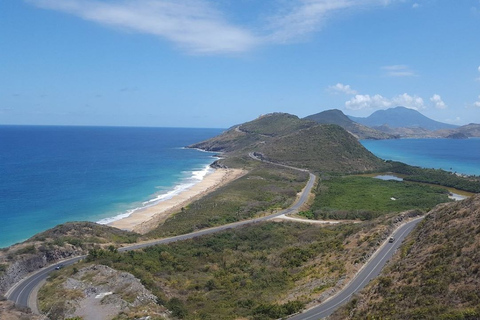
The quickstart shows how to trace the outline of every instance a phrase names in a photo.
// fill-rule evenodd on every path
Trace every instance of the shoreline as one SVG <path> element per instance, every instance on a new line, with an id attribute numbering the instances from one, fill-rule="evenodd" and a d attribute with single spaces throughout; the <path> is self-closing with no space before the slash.
<path id="1" fill-rule="evenodd" d="M 181 208 L 189 205 L 190 203 L 199 199 L 230 182 L 235 180 L 246 174 L 246 170 L 236 169 L 229 169 L 217 168 L 212 173 L 208 173 L 203 179 L 189 188 L 179 193 L 168 199 L 163 200 L 150 206 L 136 210 L 126 217 L 107 223 L 107 225 L 113 227 L 124 230 L 138 232 L 136 233 L 144 234 L 155 228 L 169 218 L 173 214 L 181 211 Z"/>

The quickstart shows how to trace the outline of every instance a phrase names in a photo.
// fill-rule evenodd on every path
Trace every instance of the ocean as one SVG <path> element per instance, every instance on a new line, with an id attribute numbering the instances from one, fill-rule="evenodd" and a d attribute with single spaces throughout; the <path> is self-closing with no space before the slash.
<path id="1" fill-rule="evenodd" d="M 40 126 L 0 126 L 0 247 L 5 247 L 27 239 L 37 233 L 68 221 L 90 221 L 106 223 L 130 214 L 134 210 L 171 197 L 201 180 L 211 170 L 209 166 L 215 159 L 215 154 L 182 147 L 219 135 L 224 129 L 159 128 Z M 440 168 L 459 173 L 480 175 L 480 139 L 455 140 L 449 139 L 402 139 L 398 140 L 368 140 L 360 142 L 370 151 L 381 158 L 400 161 L 413 165 L 430 168 Z"/>
<path id="2" fill-rule="evenodd" d="M 360 142 L 371 152 L 382 159 L 399 161 L 410 165 L 431 168 L 441 169 L 453 172 L 470 175 L 480 175 L 480 138 L 471 138 L 469 139 L 407 139 L 385 140 L 364 140 Z"/>
<path id="3" fill-rule="evenodd" d="M 162 128 L 47 126 L 46 126 L 0 126 L 0 248 L 25 240 L 37 233 L 68 221 L 92 221 L 105 223 L 129 214 L 133 210 L 171 197 L 201 180 L 211 170 L 209 166 L 215 159 L 215 154 L 192 149 L 185 149 L 184 146 L 210 138 L 221 133 L 224 129 Z"/>

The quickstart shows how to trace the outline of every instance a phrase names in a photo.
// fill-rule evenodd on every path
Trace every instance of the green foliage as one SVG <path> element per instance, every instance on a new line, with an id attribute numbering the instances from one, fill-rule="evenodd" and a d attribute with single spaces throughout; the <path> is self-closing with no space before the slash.
<path id="1" fill-rule="evenodd" d="M 322 219 L 355 219 L 368 220 L 387 213 L 403 211 L 413 209 L 428 210 L 440 203 L 449 202 L 447 191 L 441 188 L 430 187 L 409 182 L 395 181 L 386 181 L 374 178 L 354 176 L 348 176 L 346 177 L 336 177 L 321 181 L 318 185 L 315 200 L 309 211 L 300 214 L 307 218 Z"/>
<path id="2" fill-rule="evenodd" d="M 29 240 L 34 241 L 47 241 L 52 244 L 58 246 L 63 246 L 67 243 L 83 249 L 88 248 L 96 244 L 107 243 L 133 243 L 137 241 L 139 237 L 139 234 L 122 230 L 104 225 L 100 225 L 92 222 L 67 222 L 69 223 L 62 224 L 36 235 Z"/>
<path id="3" fill-rule="evenodd" d="M 295 199 L 298 192 L 304 187 L 308 177 L 306 173 L 295 170 L 259 163 L 257 167 L 241 178 L 209 194 L 185 208 L 171 217 L 162 225 L 148 234 L 149 237 L 161 237 L 191 232 L 195 230 L 221 225 L 251 218 L 259 215 L 268 214 L 291 205 Z"/>
<path id="4" fill-rule="evenodd" d="M 25 247 L 18 250 L 17 250 L 16 254 L 18 255 L 27 254 L 35 254 L 37 251 L 34 245 L 29 245 Z"/>
<path id="5" fill-rule="evenodd" d="M 178 318 L 183 319 L 188 315 L 188 311 L 183 302 L 179 299 L 174 297 L 175 298 L 170 299 L 166 305 L 167 308 L 171 311 L 173 316 Z"/>
<path id="6" fill-rule="evenodd" d="M 426 169 L 410 166 L 403 163 L 391 161 L 387 161 L 391 167 L 387 170 L 400 174 L 405 175 L 404 180 L 440 185 L 470 192 L 476 193 L 480 193 L 480 179 L 477 177 L 466 177 L 440 169 Z"/>
<path id="7" fill-rule="evenodd" d="M 271 304 L 262 304 L 255 308 L 254 313 L 254 319 L 277 319 L 282 318 L 300 311 L 305 307 L 305 303 L 298 300 L 290 301 L 286 303 L 281 305 Z"/>
<path id="8" fill-rule="evenodd" d="M 343 246 L 345 239 L 362 229 L 361 224 L 341 225 L 325 227 L 313 225 L 290 223 L 260 223 L 253 226 L 236 229 L 191 240 L 146 248 L 142 250 L 123 253 L 107 250 L 91 250 L 86 260 L 106 265 L 135 274 L 178 318 L 191 319 L 232 319 L 238 317 L 257 319 L 276 319 L 298 311 L 304 307 L 304 303 L 301 299 L 278 304 L 296 284 L 308 274 L 312 277 L 319 272 L 333 281 L 345 275 L 344 260 L 335 257 L 354 252 L 345 250 Z M 169 292 L 168 299 L 165 292 Z"/>

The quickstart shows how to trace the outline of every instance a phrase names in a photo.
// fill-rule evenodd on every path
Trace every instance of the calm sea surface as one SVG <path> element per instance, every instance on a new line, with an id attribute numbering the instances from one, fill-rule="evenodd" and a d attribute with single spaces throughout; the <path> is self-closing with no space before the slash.
<path id="1" fill-rule="evenodd" d="M 188 145 L 220 134 L 223 129 L 156 128 L 21 126 L 0 126 L 0 248 L 26 239 L 37 233 L 67 221 L 100 221 L 104 223 L 120 217 L 135 209 L 172 196 L 202 179 L 208 171 L 208 165 L 214 161 L 214 154 L 183 148 Z"/>
<path id="2" fill-rule="evenodd" d="M 412 165 L 427 168 L 433 168 L 442 169 L 454 172 L 472 175 L 480 175 L 480 138 L 471 138 L 458 140 L 454 139 L 409 139 L 387 140 L 365 140 L 361 142 L 367 149 L 380 158 L 387 160 L 393 160 L 403 162 Z"/>
<path id="3" fill-rule="evenodd" d="M 208 165 L 214 161 L 213 154 L 182 147 L 221 134 L 221 129 L 161 128 L 77 127 L 21 126 L 0 126 L 0 248 L 25 240 L 37 233 L 67 221 L 94 221 L 105 223 L 129 214 L 132 210 L 171 197 L 201 180 L 208 171 Z M 468 174 L 480 175 L 480 139 L 457 140 L 445 139 L 402 139 L 395 140 L 361 141 L 365 147 L 381 158 L 400 161 L 413 165 L 431 168 L 438 168 Z"/>

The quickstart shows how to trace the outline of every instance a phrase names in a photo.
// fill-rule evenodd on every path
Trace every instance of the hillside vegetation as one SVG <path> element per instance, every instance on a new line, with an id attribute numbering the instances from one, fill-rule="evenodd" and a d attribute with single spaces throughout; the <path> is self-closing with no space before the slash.
<path id="1" fill-rule="evenodd" d="M 389 168 L 388 170 L 395 173 L 401 174 L 404 180 L 418 182 L 440 185 L 474 193 L 480 193 L 480 177 L 470 176 L 464 176 L 440 169 L 428 169 L 407 165 L 401 162 L 387 161 Z"/>
<path id="2" fill-rule="evenodd" d="M 391 223 L 390 219 L 374 222 L 328 226 L 311 225 L 300 223 L 284 223 L 266 222 L 189 240 L 120 254 L 114 250 L 91 250 L 86 262 L 104 265 L 133 274 L 159 299 L 159 303 L 171 310 L 177 319 L 277 319 L 296 312 L 315 299 L 326 299 L 336 285 L 340 285 L 355 272 L 384 237 Z M 45 290 L 51 291 L 56 289 L 47 286 Z M 50 285 L 62 285 L 51 281 Z"/>
<path id="3" fill-rule="evenodd" d="M 268 160 L 319 172 L 338 172 L 347 173 L 371 171 L 381 168 L 385 166 L 384 162 L 365 149 L 355 138 L 342 128 L 336 125 L 317 125 L 306 129 L 295 132 L 289 135 L 277 138 L 270 143 L 262 144 L 258 149 L 264 156 Z"/>
<path id="4" fill-rule="evenodd" d="M 356 297 L 344 308 L 336 313 L 332 319 L 480 319 L 480 194 L 466 200 L 441 206 L 433 210 L 408 238 L 381 276 Z"/>
<path id="5" fill-rule="evenodd" d="M 384 162 L 365 149 L 354 137 L 338 125 L 321 125 L 312 121 L 304 120 L 292 115 L 281 113 L 275 113 L 263 116 L 253 121 L 238 126 L 229 130 L 221 135 L 200 143 L 189 146 L 212 151 L 220 151 L 225 152 L 225 156 L 229 157 L 242 155 L 251 152 L 261 153 L 264 158 L 271 161 L 320 172 L 361 172 L 380 169 L 385 167 Z"/>
<path id="6" fill-rule="evenodd" d="M 289 114 L 283 113 L 273 113 L 261 116 L 255 120 L 248 122 L 243 124 L 239 127 L 241 131 L 266 136 L 276 137 L 288 134 L 304 129 L 308 128 L 316 124 L 311 121 L 300 120 L 297 116 Z"/>
<path id="7" fill-rule="evenodd" d="M 410 182 L 400 181 L 386 181 L 369 177 L 349 176 L 344 177 L 335 177 L 323 180 L 319 182 L 315 191 L 315 199 L 309 210 L 300 214 L 311 219 L 354 219 L 367 220 L 390 213 L 415 209 L 426 212 L 438 204 L 451 201 L 448 197 L 448 192 L 446 189 L 422 185 Z"/>

